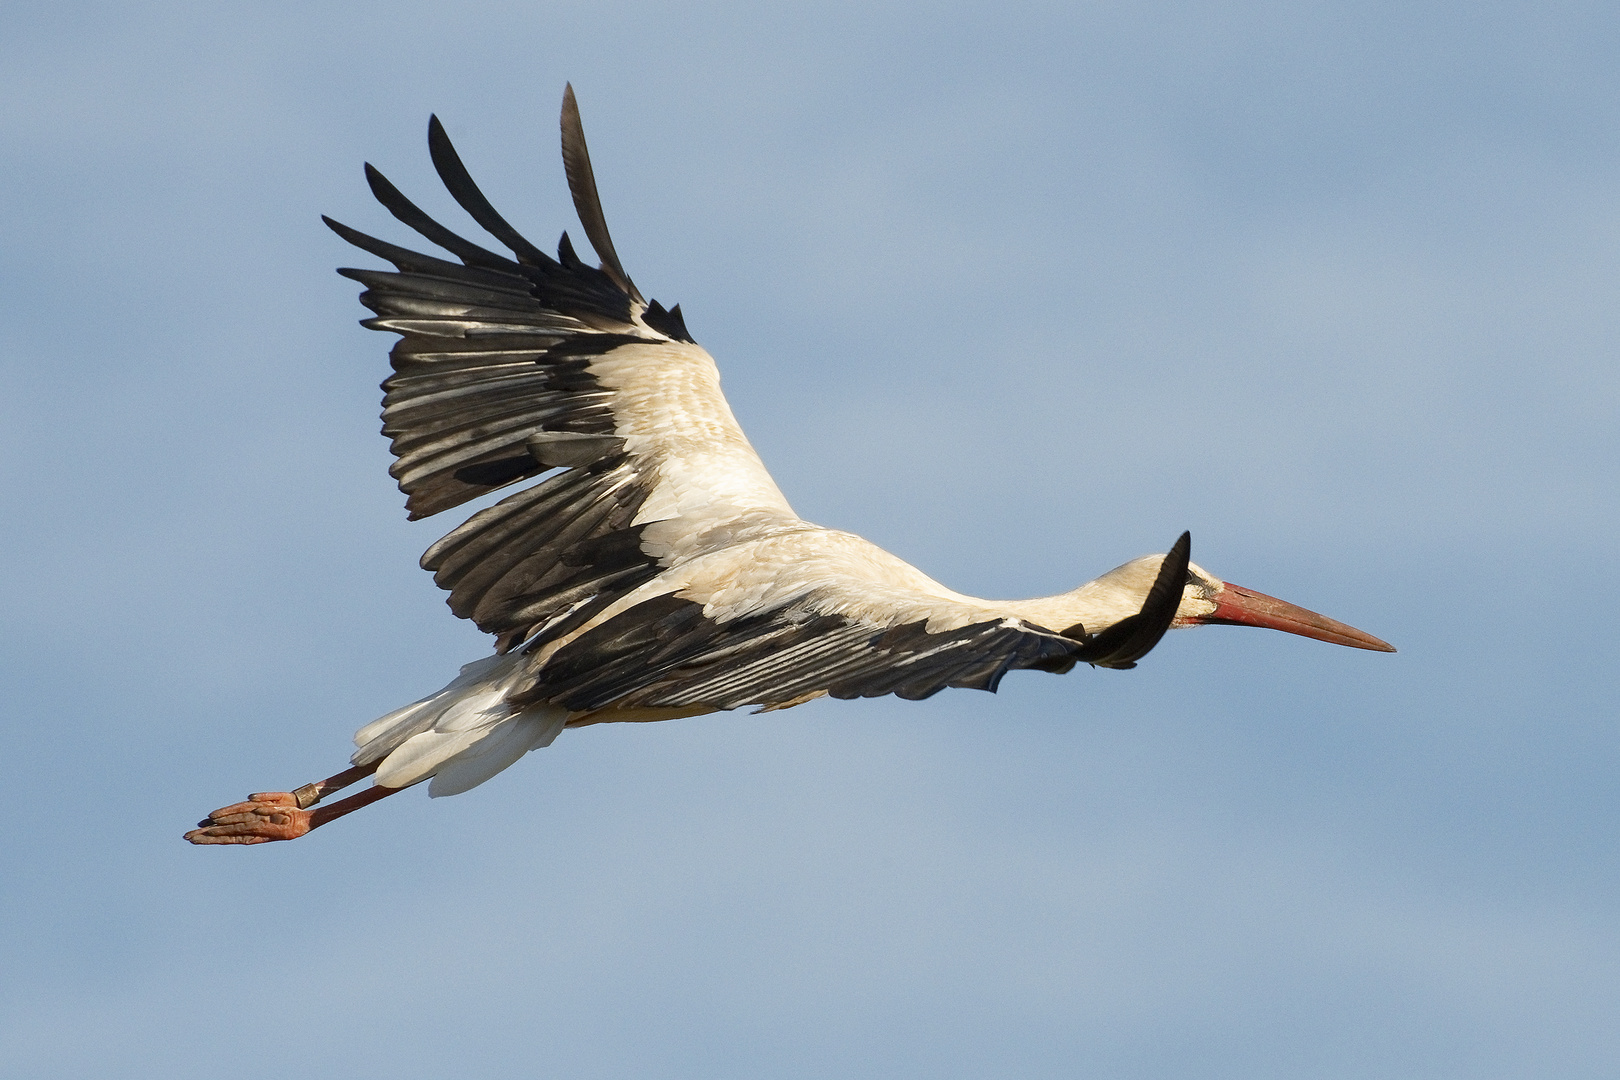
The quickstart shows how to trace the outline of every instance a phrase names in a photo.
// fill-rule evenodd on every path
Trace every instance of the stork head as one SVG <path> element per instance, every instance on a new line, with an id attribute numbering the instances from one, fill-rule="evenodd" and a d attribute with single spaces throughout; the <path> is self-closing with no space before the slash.
<path id="1" fill-rule="evenodd" d="M 1157 643 L 1167 629 L 1209 624 L 1254 626 L 1275 629 L 1336 644 L 1377 651 L 1395 652 L 1388 643 L 1333 619 L 1248 588 L 1224 582 L 1189 561 L 1190 537 L 1184 533 L 1168 554 L 1146 556 L 1124 564 L 1068 594 L 1083 619 L 1062 632 L 1086 643 L 1079 658 L 1099 666 L 1130 667 Z"/>

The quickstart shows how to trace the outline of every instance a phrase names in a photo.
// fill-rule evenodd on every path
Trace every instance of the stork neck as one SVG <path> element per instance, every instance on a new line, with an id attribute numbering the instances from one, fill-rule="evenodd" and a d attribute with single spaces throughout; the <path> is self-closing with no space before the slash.
<path id="1" fill-rule="evenodd" d="M 1152 580 L 1123 582 L 1105 577 L 1086 583 L 1067 593 L 1024 600 L 1003 602 L 999 605 L 1017 617 L 1055 631 L 1062 631 L 1079 624 L 1092 633 L 1097 633 L 1139 612 Z"/>

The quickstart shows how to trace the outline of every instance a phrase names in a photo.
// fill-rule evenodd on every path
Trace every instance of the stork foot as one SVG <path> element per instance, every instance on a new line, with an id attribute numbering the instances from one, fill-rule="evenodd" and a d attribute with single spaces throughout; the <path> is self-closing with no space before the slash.
<path id="1" fill-rule="evenodd" d="M 215 810 L 193 830 L 185 834 L 184 839 L 199 845 L 228 844 L 252 844 L 297 839 L 312 829 L 312 811 L 300 808 L 298 795 L 288 792 L 267 792 L 250 795 L 248 800 Z"/>

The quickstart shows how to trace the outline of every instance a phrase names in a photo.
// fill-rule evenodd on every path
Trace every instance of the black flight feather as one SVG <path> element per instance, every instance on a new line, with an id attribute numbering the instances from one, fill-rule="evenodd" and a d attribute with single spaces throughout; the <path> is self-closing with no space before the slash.
<path id="1" fill-rule="evenodd" d="M 519 271 L 519 264 L 463 238 L 438 222 L 415 205 L 369 162 L 364 167 L 368 183 L 375 197 L 396 218 L 433 243 L 451 252 L 468 264 L 512 272 Z"/>
<path id="2" fill-rule="evenodd" d="M 572 87 L 569 83 L 565 88 L 560 123 L 565 172 L 578 216 L 589 240 L 602 262 L 602 269 L 637 302 L 646 302 L 623 269 L 612 242 L 604 216 L 589 156 L 577 103 Z"/>
<path id="3" fill-rule="evenodd" d="M 353 229 L 322 214 L 322 221 L 338 235 L 351 244 L 392 263 L 402 272 L 473 281 L 499 288 L 512 288 L 516 284 L 510 275 L 451 262 L 398 246 Z M 339 268 L 338 274 L 360 280 L 358 274 L 379 272 Z"/>
<path id="4" fill-rule="evenodd" d="M 1127 670 L 1155 647 L 1169 628 L 1181 601 L 1190 557 L 1190 532 L 1183 532 L 1167 554 L 1139 612 L 1097 634 L 1082 639 L 1084 646 L 1076 655 L 1078 660 L 1100 666 Z"/>
<path id="5" fill-rule="evenodd" d="M 487 232 L 508 246 L 522 261 L 541 266 L 550 265 L 553 260 L 516 231 L 488 201 L 468 172 L 436 115 L 430 117 L 428 139 L 431 159 L 443 183 L 458 203 Z"/>
<path id="6" fill-rule="evenodd" d="M 774 704 L 819 691 L 841 699 L 895 694 L 910 699 L 926 698 L 949 686 L 994 690 L 1009 669 L 1070 667 L 1084 646 L 1044 630 L 996 620 L 930 634 L 924 621 L 885 629 L 857 619 L 790 606 L 721 623 L 702 615 L 703 604 L 671 595 L 646 600 L 568 642 L 535 670 L 529 681 L 508 695 L 514 704 L 547 699 L 577 712 L 612 706 L 736 708 L 748 704 Z M 543 637 L 558 637 L 549 627 Z"/>

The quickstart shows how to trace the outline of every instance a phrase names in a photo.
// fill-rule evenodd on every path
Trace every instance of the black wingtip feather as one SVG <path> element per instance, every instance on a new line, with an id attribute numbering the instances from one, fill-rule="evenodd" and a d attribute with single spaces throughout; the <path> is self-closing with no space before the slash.
<path id="1" fill-rule="evenodd" d="M 586 143 L 581 118 L 573 89 L 570 82 L 565 87 L 560 119 L 562 152 L 568 184 L 579 217 L 588 239 L 601 261 L 603 271 L 637 302 L 646 302 L 622 267 L 610 236 L 602 208 Z"/>
<path id="2" fill-rule="evenodd" d="M 1123 669 L 1130 668 L 1157 645 L 1169 628 L 1179 606 L 1190 560 L 1190 532 L 1184 532 L 1166 555 L 1139 612 L 1119 622 L 1091 638 L 1084 649 L 1076 655 L 1079 660 L 1099 666 Z"/>
<path id="3" fill-rule="evenodd" d="M 354 229 L 323 215 L 322 221 L 342 239 L 359 248 L 394 264 L 400 271 L 470 279 L 490 283 L 501 283 L 511 279 L 488 268 L 471 267 L 430 256 L 386 242 Z M 337 271 L 344 276 L 364 281 L 363 277 L 357 276 L 370 272 L 343 268 Z"/>
<path id="4" fill-rule="evenodd" d="M 523 261 L 547 266 L 552 260 L 511 226 L 487 199 L 470 175 L 443 126 L 435 114 L 430 116 L 428 134 L 430 157 L 441 180 L 457 203 L 485 230 L 508 247 Z"/>
<path id="5" fill-rule="evenodd" d="M 411 201 L 378 170 L 367 162 L 363 168 L 368 184 L 374 196 L 397 219 L 433 243 L 457 256 L 466 264 L 504 270 L 518 270 L 518 264 L 507 258 L 461 237 L 429 216 Z"/>

